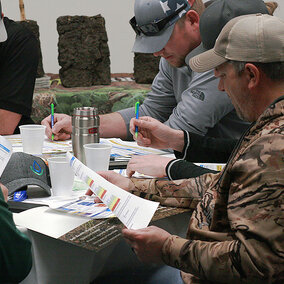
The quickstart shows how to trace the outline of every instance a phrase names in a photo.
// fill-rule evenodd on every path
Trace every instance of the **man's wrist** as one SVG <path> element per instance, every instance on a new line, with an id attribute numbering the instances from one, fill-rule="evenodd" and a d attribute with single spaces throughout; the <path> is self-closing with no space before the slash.
<path id="1" fill-rule="evenodd" d="M 170 148 L 176 151 L 181 152 L 183 152 L 182 151 L 184 147 L 184 132 L 181 130 L 177 130 L 173 129 L 172 137 L 175 138 L 171 141 L 170 146 Z"/>
<path id="2" fill-rule="evenodd" d="M 129 181 L 128 184 L 128 192 L 133 192 L 135 188 L 135 185 L 131 178 L 129 178 L 128 181 Z"/>

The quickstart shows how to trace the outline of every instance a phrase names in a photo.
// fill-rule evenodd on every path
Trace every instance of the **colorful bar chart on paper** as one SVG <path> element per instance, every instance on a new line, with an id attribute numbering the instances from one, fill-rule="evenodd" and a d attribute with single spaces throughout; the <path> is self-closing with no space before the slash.
<path id="1" fill-rule="evenodd" d="M 119 219 L 127 228 L 135 229 L 139 229 L 147 227 L 151 220 L 154 214 L 158 207 L 159 203 L 147 200 L 134 195 L 128 192 L 109 182 L 105 179 L 87 167 L 76 158 L 72 154 L 68 152 L 66 155 L 66 159 L 67 159 L 76 176 L 86 183 L 90 188 L 96 196 L 98 196 L 101 200 Z"/>

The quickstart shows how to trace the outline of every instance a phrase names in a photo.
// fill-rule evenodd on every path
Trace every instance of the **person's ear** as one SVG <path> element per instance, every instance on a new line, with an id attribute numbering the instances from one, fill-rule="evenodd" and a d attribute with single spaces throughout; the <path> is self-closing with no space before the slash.
<path id="1" fill-rule="evenodd" d="M 193 10 L 189 10 L 186 14 L 186 20 L 190 22 L 192 26 L 193 25 L 196 26 L 199 30 L 199 24 L 200 18 L 199 14 L 195 11 Z"/>
<path id="2" fill-rule="evenodd" d="M 245 75 L 248 82 L 248 87 L 250 90 L 254 89 L 258 87 L 260 83 L 260 77 L 261 75 L 259 70 L 255 65 L 251 63 L 247 63 L 245 66 Z"/>

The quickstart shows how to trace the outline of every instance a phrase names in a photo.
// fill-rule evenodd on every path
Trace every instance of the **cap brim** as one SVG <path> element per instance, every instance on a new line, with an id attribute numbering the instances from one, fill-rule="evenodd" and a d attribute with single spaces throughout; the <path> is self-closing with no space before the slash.
<path id="1" fill-rule="evenodd" d="M 214 48 L 196 56 L 192 57 L 189 61 L 189 65 L 190 67 L 193 71 L 201 73 L 215 68 L 216 67 L 226 62 L 228 60 L 227 59 L 215 53 Z"/>
<path id="2" fill-rule="evenodd" d="M 194 49 L 187 55 L 185 59 L 185 63 L 188 65 L 190 59 L 204 52 L 208 51 L 209 50 L 205 48 L 202 43 Z"/>
<path id="3" fill-rule="evenodd" d="M 20 178 L 11 181 L 5 184 L 5 185 L 8 189 L 9 195 L 13 194 L 16 191 L 25 186 L 31 185 L 35 185 L 39 186 L 45 190 L 50 196 L 51 194 L 50 186 L 43 182 L 43 181 L 33 178 Z"/>
<path id="4" fill-rule="evenodd" d="M 7 34 L 3 19 L 1 19 L 0 22 L 0 42 L 3 42 L 7 40 Z"/>
<path id="5" fill-rule="evenodd" d="M 159 51 L 163 49 L 167 43 L 170 38 L 173 31 L 174 27 L 175 24 L 170 25 L 166 30 L 160 32 L 153 36 L 146 36 L 142 34 L 138 36 L 137 34 L 132 51 L 132 52 L 139 53 L 154 53 Z"/>

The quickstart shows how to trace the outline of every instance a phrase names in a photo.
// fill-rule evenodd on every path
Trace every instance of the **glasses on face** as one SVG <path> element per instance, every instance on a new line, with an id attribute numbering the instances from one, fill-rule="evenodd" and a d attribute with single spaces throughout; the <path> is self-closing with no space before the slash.
<path id="1" fill-rule="evenodd" d="M 132 18 L 131 18 L 129 22 L 131 26 L 137 35 L 139 35 L 142 33 L 147 36 L 155 35 L 157 33 L 161 31 L 165 27 L 167 23 L 177 15 L 183 10 L 187 7 L 188 4 L 186 3 L 182 6 L 172 14 L 156 22 L 154 22 L 139 26 L 136 21 L 135 16 Z"/>

